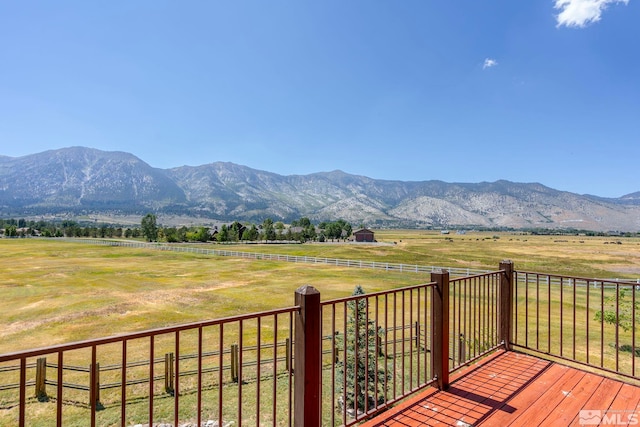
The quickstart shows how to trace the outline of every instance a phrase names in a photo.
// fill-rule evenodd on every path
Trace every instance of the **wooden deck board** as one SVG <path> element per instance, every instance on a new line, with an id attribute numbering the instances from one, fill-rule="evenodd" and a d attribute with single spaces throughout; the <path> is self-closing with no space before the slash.
<path id="1" fill-rule="evenodd" d="M 579 414 L 580 410 L 584 409 L 587 401 L 590 400 L 603 381 L 603 377 L 590 373 L 586 373 L 579 382 L 566 396 L 554 412 L 549 415 L 548 420 L 556 425 L 569 425 Z"/>
<path id="2" fill-rule="evenodd" d="M 572 388 L 581 380 L 583 373 L 575 370 L 567 370 L 565 373 L 548 387 L 539 395 L 534 404 L 522 409 L 522 410 L 514 412 L 514 417 L 505 425 L 521 425 L 538 426 L 542 425 L 552 412 L 556 411 L 558 406 L 567 396 Z M 545 408 L 544 412 L 539 408 Z"/>
<path id="3" fill-rule="evenodd" d="M 623 383 L 607 378 L 603 378 L 602 382 L 599 387 L 595 390 L 590 399 L 587 400 L 580 409 L 587 409 L 608 410 L 611 406 L 623 385 Z M 580 418 L 578 413 L 569 425 L 574 426 L 580 426 Z"/>
<path id="4" fill-rule="evenodd" d="M 502 352 L 477 367 L 455 376 L 449 389 L 445 391 L 430 389 L 364 423 L 363 427 L 452 426 L 553 426 L 580 425 L 579 413 L 582 409 L 599 411 L 610 414 L 614 411 L 623 415 L 625 422 L 629 414 L 640 415 L 640 388 L 604 377 L 515 352 Z"/>
<path id="5" fill-rule="evenodd" d="M 517 419 L 519 413 L 523 412 L 534 404 L 551 386 L 556 381 L 569 373 L 569 368 L 557 364 L 553 364 L 538 377 L 536 381 L 528 385 L 526 393 L 521 393 L 506 402 L 504 406 L 508 405 L 509 409 L 495 412 L 488 415 L 485 419 L 485 425 L 496 425 L 505 426 Z"/>
<path id="6" fill-rule="evenodd" d="M 624 419 L 629 415 L 637 415 L 636 419 L 640 424 L 640 388 L 627 384 L 623 384 L 615 398 L 611 404 L 606 410 L 610 413 L 619 413 Z M 599 408 L 584 408 L 587 409 L 601 409 Z M 639 425 L 636 423 L 632 425 Z"/>

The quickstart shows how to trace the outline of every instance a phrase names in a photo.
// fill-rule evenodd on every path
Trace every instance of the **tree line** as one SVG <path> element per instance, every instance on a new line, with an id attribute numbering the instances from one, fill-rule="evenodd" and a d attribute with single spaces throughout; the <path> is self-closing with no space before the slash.
<path id="1" fill-rule="evenodd" d="M 103 238 L 121 238 L 125 237 L 130 238 L 141 237 L 141 232 L 138 227 L 126 228 L 119 225 L 105 224 L 82 224 L 72 220 L 54 221 L 15 219 L 0 219 L 0 228 L 4 233 L 4 237 L 28 237 L 32 236 L 53 237 L 80 237 Z"/>
<path id="2" fill-rule="evenodd" d="M 55 221 L 16 219 L 0 219 L 0 229 L 6 237 L 16 238 L 37 236 L 46 237 L 122 238 L 142 238 L 146 240 L 172 243 L 187 242 L 218 242 L 222 243 L 268 241 L 293 241 L 297 242 L 343 240 L 351 236 L 353 230 L 351 224 L 341 219 L 333 222 L 324 222 L 314 225 L 309 218 L 303 217 L 293 221 L 289 225 L 267 218 L 258 224 L 252 223 L 244 224 L 238 221 L 212 226 L 171 227 L 158 224 L 156 215 L 149 213 L 143 217 L 139 226 L 125 226 L 102 223 L 82 223 L 71 220 Z"/>
<path id="3" fill-rule="evenodd" d="M 211 227 L 200 226 L 196 227 L 164 227 L 157 225 L 157 216 L 149 213 L 142 218 L 140 227 L 142 236 L 148 241 L 163 241 L 171 243 L 195 241 L 227 243 L 231 242 L 280 241 L 298 241 L 298 242 L 335 240 L 346 239 L 352 235 L 352 225 L 342 219 L 332 222 L 322 222 L 316 226 L 306 217 L 295 220 L 288 226 L 279 220 L 275 222 L 270 218 L 266 218 L 261 224 L 243 224 L 238 221 Z"/>

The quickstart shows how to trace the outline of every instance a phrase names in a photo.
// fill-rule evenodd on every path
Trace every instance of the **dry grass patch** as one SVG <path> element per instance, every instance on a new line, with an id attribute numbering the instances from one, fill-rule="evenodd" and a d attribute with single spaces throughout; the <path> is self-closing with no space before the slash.
<path id="1" fill-rule="evenodd" d="M 320 289 L 324 300 L 350 295 L 358 283 L 370 292 L 429 282 L 429 274 L 401 273 L 318 264 L 302 264 L 106 246 L 30 239 L 14 240 L 0 239 L 0 296 L 0 353 L 24 349 L 260 311 L 293 305 L 293 290 L 306 283 Z M 640 239 L 621 239 L 622 246 L 604 238 L 526 236 L 504 233 L 471 233 L 464 235 L 443 235 L 434 232 L 393 230 L 377 232 L 376 237 L 388 246 L 335 244 L 207 246 L 220 249 L 396 263 L 478 268 L 495 271 L 501 259 L 513 259 L 516 269 L 595 277 L 636 277 L 640 258 Z M 99 413 L 99 424 L 117 424 L 118 407 L 107 403 L 118 399 L 105 394 L 107 408 Z M 142 360 L 148 357 L 147 340 L 129 343 L 128 360 Z M 70 425 L 85 425 L 86 410 L 69 405 L 63 410 Z M 578 293 L 575 306 L 580 313 L 577 324 L 592 322 L 593 308 L 585 307 L 583 295 Z M 129 405 L 128 417 L 132 423 L 145 417 L 147 403 L 135 401 Z M 109 346 L 99 349 L 99 360 L 103 363 L 117 363 L 119 346 Z M 34 425 L 45 422 L 52 403 L 37 404 L 37 413 L 31 415 Z M 556 325 L 569 320 L 555 315 L 541 329 L 540 342 L 546 342 L 545 330 L 554 334 Z M 161 336 L 156 343 L 156 357 L 173 350 L 171 336 Z M 157 400 L 159 414 L 167 411 L 170 419 L 172 401 L 159 390 Z M 180 345 L 182 354 L 194 353 L 194 340 L 186 333 Z M 65 357 L 65 363 L 84 363 L 88 360 L 87 351 Z M 225 329 L 224 348 L 238 338 L 238 330 Z M 207 332 L 205 344 L 216 349 L 216 328 Z M 187 419 L 194 411 L 188 394 L 182 408 Z M 560 304 L 555 293 L 550 301 L 566 307 L 565 315 L 571 312 L 571 298 Z M 244 332 L 248 344 L 253 338 L 254 325 L 247 323 Z M 604 350 L 606 360 L 611 358 L 612 348 L 607 340 Z M 9 411 L 7 418 L 0 417 L 0 424 L 16 415 Z M 278 331 L 288 326 L 284 320 L 278 324 Z M 235 409 L 235 400 L 231 397 L 230 410 Z M 522 323 L 524 314 L 520 311 L 518 317 Z M 519 322 L 519 334 L 525 333 Z M 575 349 L 580 355 L 583 349 L 579 346 Z M 224 392 L 233 394 L 234 387 Z M 86 401 L 86 394 L 77 399 Z"/>
<path id="2" fill-rule="evenodd" d="M 427 282 L 430 275 L 385 272 L 317 264 L 305 264 L 201 255 L 196 254 L 29 239 L 13 240 L 1 239 L 0 287 L 3 297 L 0 301 L 0 353 L 126 332 L 135 331 L 287 306 L 293 304 L 293 290 L 304 284 L 310 284 L 321 290 L 324 299 L 348 295 L 358 283 L 368 292 Z M 208 246 L 219 249 L 397 263 L 489 269 L 494 270 L 501 259 L 512 259 L 517 269 L 604 278 L 636 278 L 640 271 L 640 239 L 619 238 L 622 244 L 613 243 L 611 238 L 575 236 L 528 236 L 505 233 L 477 233 L 441 235 L 437 232 L 386 230 L 376 232 L 377 239 L 388 244 L 384 246 L 341 244 Z"/>
<path id="3" fill-rule="evenodd" d="M 5 326 L 0 332 L 0 352 L 5 352 L 215 318 L 293 305 L 293 292 L 302 284 L 311 284 L 322 290 L 325 298 L 349 295 L 356 284 L 362 284 L 370 291 L 419 283 L 424 277 L 394 273 L 382 274 L 377 271 L 340 268 L 324 265 L 305 265 L 283 262 L 243 259 L 158 251 L 28 239 L 24 240 L 0 240 L 0 252 L 4 261 L 0 267 L 0 287 L 3 297 L 0 301 L 0 323 Z"/>

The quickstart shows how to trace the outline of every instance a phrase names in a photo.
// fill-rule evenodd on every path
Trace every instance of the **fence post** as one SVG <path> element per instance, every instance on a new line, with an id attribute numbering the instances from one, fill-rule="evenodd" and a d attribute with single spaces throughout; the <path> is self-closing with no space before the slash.
<path id="1" fill-rule="evenodd" d="M 459 338 L 459 342 L 458 361 L 459 365 L 461 365 L 466 362 L 466 342 L 465 337 L 463 333 L 460 333 Z"/>
<path id="2" fill-rule="evenodd" d="M 420 351 L 420 323 L 416 321 L 414 324 L 415 326 L 415 345 L 418 351 Z"/>
<path id="3" fill-rule="evenodd" d="M 94 364 L 90 364 L 90 377 L 91 381 L 90 390 L 90 396 L 95 399 L 96 410 L 101 409 L 100 400 L 100 365 L 97 361 L 94 366 Z M 92 405 L 93 403 L 89 404 Z"/>
<path id="4" fill-rule="evenodd" d="M 289 338 L 285 338 L 285 368 L 287 372 L 291 372 L 291 343 Z"/>
<path id="5" fill-rule="evenodd" d="M 39 401 L 46 401 L 47 396 L 46 391 L 46 358 L 37 358 L 36 371 L 35 396 Z"/>
<path id="6" fill-rule="evenodd" d="M 295 316 L 294 369 L 294 427 L 318 427 L 320 423 L 321 356 L 321 316 L 320 293 L 313 286 L 305 285 L 295 290 L 295 305 L 300 307 Z"/>
<path id="7" fill-rule="evenodd" d="M 174 353 L 165 353 L 165 392 L 169 394 L 173 395 L 174 391 L 173 381 L 174 377 Z"/>
<path id="8" fill-rule="evenodd" d="M 234 382 L 238 382 L 238 378 L 239 374 L 238 365 L 239 358 L 238 357 L 238 344 L 232 344 L 231 347 L 231 367 L 230 371 L 231 375 L 231 381 Z"/>
<path id="9" fill-rule="evenodd" d="M 291 372 L 291 340 L 290 342 L 288 337 L 284 341 L 284 368 L 287 372 Z"/>
<path id="10" fill-rule="evenodd" d="M 513 272 L 514 270 L 512 261 L 508 260 L 505 260 L 500 263 L 499 269 L 504 273 L 501 274 L 500 285 L 499 324 L 500 338 L 504 345 L 506 350 L 510 350 L 511 339 L 512 335 L 512 310 L 513 304 L 512 300 L 513 284 Z"/>
<path id="11" fill-rule="evenodd" d="M 95 372 L 95 387 L 96 393 L 95 391 L 96 403 L 98 409 L 102 408 L 101 407 L 100 402 L 101 401 L 100 394 L 100 383 L 101 385 L 100 376 L 100 363 L 98 362 L 96 363 Z"/>
<path id="12" fill-rule="evenodd" d="M 432 290 L 432 337 L 433 341 L 432 360 L 433 367 L 432 371 L 437 379 L 437 385 L 440 390 L 446 390 L 449 386 L 449 271 L 438 270 L 431 273 L 431 281 L 436 283 L 436 287 Z"/>

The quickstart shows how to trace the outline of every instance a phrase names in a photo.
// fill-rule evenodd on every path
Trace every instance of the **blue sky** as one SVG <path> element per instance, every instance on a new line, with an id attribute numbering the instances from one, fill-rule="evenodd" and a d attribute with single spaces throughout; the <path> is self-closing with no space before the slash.
<path id="1" fill-rule="evenodd" d="M 205 1 L 20 2 L 0 1 L 0 154 L 15 157 L 63 147 L 78 146 L 133 153 L 154 167 L 166 168 L 228 161 L 285 175 L 337 170 L 382 179 L 416 181 L 436 179 L 451 182 L 477 182 L 504 179 L 519 182 L 537 182 L 562 190 L 616 198 L 640 189 L 640 0 L 493 0 Z"/>

